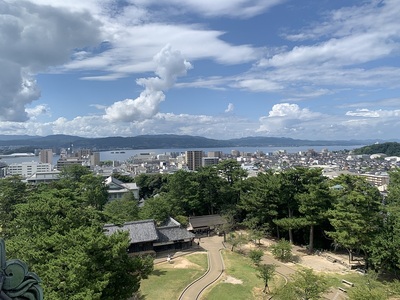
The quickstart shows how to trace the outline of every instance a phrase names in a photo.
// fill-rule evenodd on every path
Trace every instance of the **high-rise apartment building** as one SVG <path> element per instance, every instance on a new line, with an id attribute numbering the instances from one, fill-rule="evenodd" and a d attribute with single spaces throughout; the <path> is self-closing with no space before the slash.
<path id="1" fill-rule="evenodd" d="M 197 150 L 193 150 L 189 151 L 186 151 L 185 154 L 186 166 L 187 164 L 188 169 L 194 171 L 202 166 L 203 151 Z"/>
<path id="2" fill-rule="evenodd" d="M 40 163 L 47 163 L 52 164 L 53 160 L 53 153 L 52 149 L 41 149 L 39 153 L 39 159 Z"/>
<path id="3" fill-rule="evenodd" d="M 90 156 L 90 166 L 93 167 L 100 165 L 100 152 L 93 152 Z"/>

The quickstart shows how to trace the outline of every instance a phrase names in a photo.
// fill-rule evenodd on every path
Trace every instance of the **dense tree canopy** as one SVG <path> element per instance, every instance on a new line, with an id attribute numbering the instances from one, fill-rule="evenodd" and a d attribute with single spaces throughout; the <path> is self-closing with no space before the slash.
<path id="1" fill-rule="evenodd" d="M 362 177 L 346 175 L 342 175 L 334 181 L 343 187 L 336 193 L 337 197 L 333 208 L 329 213 L 329 220 L 335 230 L 326 233 L 349 251 L 349 258 L 351 261 L 351 254 L 353 250 L 362 250 L 366 256 L 368 251 L 381 223 L 383 207 L 382 202 L 382 198 L 378 190 L 370 184 Z"/>
<path id="2" fill-rule="evenodd" d="M 122 224 L 126 222 L 138 220 L 139 218 L 139 212 L 138 201 L 133 197 L 135 196 L 131 193 L 124 195 L 121 199 L 117 199 L 109 202 L 104 206 L 104 213 L 107 219 L 107 223 L 118 224 Z"/>
<path id="3" fill-rule="evenodd" d="M 139 289 L 140 279 L 146 277 L 152 269 L 152 260 L 129 257 L 126 250 L 129 244 L 127 233 L 120 233 L 110 236 L 105 235 L 103 228 L 105 217 L 98 207 L 91 205 L 78 184 L 72 188 L 66 188 L 59 184 L 56 189 L 51 185 L 40 185 L 26 193 L 21 202 L 14 199 L 15 203 L 8 208 L 13 217 L 7 227 L 7 245 L 9 257 L 21 259 L 27 263 L 30 269 L 41 277 L 46 299 L 126 299 Z M 14 190 L 10 188 L 2 190 L 4 199 L 12 199 Z M 0 185 L 10 186 L 9 180 L 2 179 Z"/>
<path id="4" fill-rule="evenodd" d="M 355 154 L 374 154 L 381 153 L 385 154 L 389 156 L 400 156 L 400 143 L 394 142 L 385 142 L 387 143 L 382 143 L 374 144 L 356 149 L 353 150 Z"/>

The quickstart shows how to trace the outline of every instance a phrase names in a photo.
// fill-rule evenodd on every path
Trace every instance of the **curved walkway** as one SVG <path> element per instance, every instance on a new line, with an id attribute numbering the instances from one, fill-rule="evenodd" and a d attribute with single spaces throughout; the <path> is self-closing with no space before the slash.
<path id="1" fill-rule="evenodd" d="M 222 245 L 223 238 L 218 236 L 214 236 L 201 239 L 200 246 L 206 250 L 208 255 L 208 269 L 205 274 L 201 277 L 197 279 L 187 286 L 181 294 L 178 300 L 195 300 L 199 299 L 204 290 L 218 280 L 224 271 L 224 265 L 222 257 L 220 250 L 223 248 L 223 243 Z"/>

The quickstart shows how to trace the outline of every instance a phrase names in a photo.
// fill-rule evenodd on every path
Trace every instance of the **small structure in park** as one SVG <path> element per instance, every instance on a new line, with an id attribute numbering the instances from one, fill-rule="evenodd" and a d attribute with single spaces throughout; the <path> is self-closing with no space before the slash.
<path id="1" fill-rule="evenodd" d="M 43 291 L 40 285 L 40 278 L 35 273 L 29 272 L 26 263 L 16 259 L 6 261 L 5 250 L 5 243 L 3 239 L 0 239 L 0 300 L 11 300 L 15 299 L 22 300 L 43 300 Z"/>
<path id="2" fill-rule="evenodd" d="M 187 228 L 189 231 L 194 233 L 198 235 L 208 234 L 213 231 L 214 231 L 218 234 L 223 232 L 223 227 L 228 223 L 226 219 L 223 217 L 219 215 L 204 215 L 200 216 L 193 216 L 189 217 L 189 223 Z"/>

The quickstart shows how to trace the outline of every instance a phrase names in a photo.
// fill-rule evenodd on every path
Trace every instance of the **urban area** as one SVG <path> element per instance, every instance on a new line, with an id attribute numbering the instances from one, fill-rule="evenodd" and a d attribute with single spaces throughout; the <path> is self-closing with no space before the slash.
<path id="1" fill-rule="evenodd" d="M 101 175 L 106 178 L 116 173 L 134 177 L 140 174 L 170 174 L 180 170 L 195 171 L 202 167 L 215 165 L 224 160 L 235 159 L 248 174 L 248 176 L 255 176 L 260 172 L 271 170 L 279 171 L 298 166 L 316 168 L 321 168 L 324 175 L 331 179 L 343 174 L 348 174 L 364 176 L 368 182 L 378 187 L 382 193 L 386 192 L 387 185 L 389 181 L 388 171 L 400 165 L 400 157 L 390 156 L 380 153 L 370 155 L 366 154 L 359 155 L 353 154 L 351 150 L 330 151 L 326 148 L 319 152 L 312 149 L 290 153 L 284 150 L 279 150 L 272 153 L 265 153 L 261 151 L 252 152 L 242 152 L 238 150 L 232 150 L 229 154 L 221 151 L 213 151 L 193 150 L 182 152 L 174 152 L 159 154 L 144 151 L 131 157 L 125 161 L 100 161 L 100 152 L 94 152 L 89 149 L 79 149 L 73 150 L 67 149 L 60 150 L 59 158 L 53 166 L 54 154 L 53 149 L 43 149 L 31 154 L 14 154 L 14 156 L 26 157 L 26 162 L 6 164 L 0 160 L 0 177 L 18 175 L 25 181 L 31 183 L 47 182 L 57 180 L 60 172 L 64 166 L 77 165 L 85 166 L 97 175 Z M 39 161 L 30 161 L 31 156 L 39 155 Z"/>

